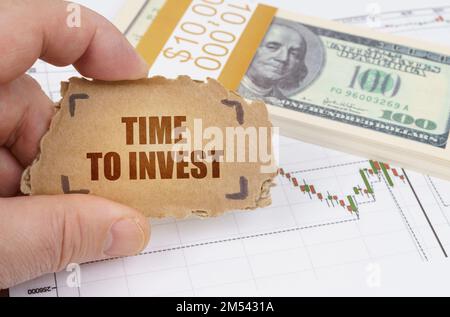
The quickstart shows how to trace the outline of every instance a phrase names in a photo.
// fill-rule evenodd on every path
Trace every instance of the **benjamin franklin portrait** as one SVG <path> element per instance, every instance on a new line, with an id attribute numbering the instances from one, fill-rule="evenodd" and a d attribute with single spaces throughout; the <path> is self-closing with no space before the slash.
<path id="1" fill-rule="evenodd" d="M 302 24 L 278 18 L 275 18 L 264 39 L 260 45 L 248 70 L 238 90 L 240 94 L 248 98 L 257 99 L 283 99 L 298 93 L 304 89 L 317 78 L 324 63 L 324 48 L 318 36 Z"/>

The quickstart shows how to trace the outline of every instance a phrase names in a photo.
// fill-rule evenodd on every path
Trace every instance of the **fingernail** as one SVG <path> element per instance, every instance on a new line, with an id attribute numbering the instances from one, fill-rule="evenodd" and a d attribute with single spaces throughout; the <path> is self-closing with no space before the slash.
<path id="1" fill-rule="evenodd" d="M 111 228 L 109 232 L 108 238 L 105 245 L 104 251 L 105 255 L 110 256 L 128 256 L 137 254 L 143 250 L 145 242 L 145 234 L 137 218 L 129 218 L 120 220 L 114 224 Z"/>

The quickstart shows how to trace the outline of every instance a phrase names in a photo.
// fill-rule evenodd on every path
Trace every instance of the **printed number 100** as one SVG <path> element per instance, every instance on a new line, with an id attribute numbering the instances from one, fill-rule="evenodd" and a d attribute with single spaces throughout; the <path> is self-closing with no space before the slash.
<path id="1" fill-rule="evenodd" d="M 401 79 L 398 74 L 395 79 L 393 75 L 374 69 L 368 69 L 362 72 L 361 71 L 361 66 L 356 66 L 353 76 L 349 87 L 354 89 L 357 84 L 363 90 L 368 92 L 381 94 L 387 97 L 393 97 L 397 95 L 400 89 L 401 85 Z"/>
<path id="2" fill-rule="evenodd" d="M 180 28 L 182 33 L 173 37 L 178 45 L 184 45 L 184 44 L 196 46 L 201 45 L 199 41 L 198 37 L 205 35 L 208 31 L 207 25 L 218 28 L 224 23 L 228 25 L 244 25 L 247 21 L 247 17 L 243 14 L 252 12 L 249 5 L 243 5 L 227 4 L 228 11 L 220 13 L 218 9 L 220 5 L 224 4 L 224 0 L 202 0 L 203 3 L 196 4 L 191 9 L 194 14 L 208 19 L 206 26 L 200 23 L 187 21 L 181 24 Z M 176 59 L 182 63 L 193 61 L 196 66 L 204 70 L 211 71 L 217 71 L 223 66 L 219 58 L 229 55 L 230 49 L 226 46 L 235 42 L 238 37 L 230 32 L 221 30 L 213 30 L 208 34 L 208 38 L 212 41 L 202 45 L 201 51 L 206 55 L 194 58 L 189 50 L 175 49 L 172 47 L 166 48 L 163 52 L 163 56 L 170 59 Z"/>

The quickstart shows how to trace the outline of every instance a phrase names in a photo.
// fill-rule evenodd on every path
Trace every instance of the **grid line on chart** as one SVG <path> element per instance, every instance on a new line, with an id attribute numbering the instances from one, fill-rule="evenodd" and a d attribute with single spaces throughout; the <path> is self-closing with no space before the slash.
<path id="1" fill-rule="evenodd" d="M 56 273 L 53 273 L 54 285 L 55 286 L 51 289 L 54 289 L 56 293 L 56 297 L 59 297 L 59 292 L 58 288 L 57 277 Z"/>
<path id="2" fill-rule="evenodd" d="M 436 27 L 421 28 L 402 30 L 398 30 L 394 33 L 401 33 L 417 31 L 430 30 L 437 29 L 441 29 L 445 27 L 442 26 L 434 26 Z M 445 28 L 447 28 L 446 26 Z"/>
<path id="3" fill-rule="evenodd" d="M 314 267 L 312 259 L 309 248 L 305 243 L 303 235 L 302 236 L 301 231 L 297 231 L 299 232 L 299 237 L 302 244 L 305 248 L 309 263 L 309 264 L 316 279 L 318 278 L 318 276 L 315 267 Z M 292 216 L 294 221 L 297 226 L 299 226 L 299 225 L 295 216 L 294 211 L 292 207 L 292 204 L 288 204 L 288 207 L 290 211 L 291 216 Z M 287 197 L 287 194 L 285 190 L 285 186 L 281 186 L 284 196 Z"/>
<path id="4" fill-rule="evenodd" d="M 342 167 L 359 164 L 366 163 L 370 161 L 368 160 L 359 160 L 361 161 L 356 161 L 338 164 L 332 165 L 328 165 L 316 168 L 307 169 L 303 170 L 298 170 L 290 172 L 289 173 L 293 174 L 310 172 L 323 170 L 333 168 Z"/>
<path id="5" fill-rule="evenodd" d="M 438 191 L 437 187 L 434 182 L 430 176 L 427 176 L 428 179 L 431 185 L 439 198 L 440 201 L 444 207 L 449 207 L 450 205 L 449 203 L 445 202 L 443 198 L 442 197 L 441 193 Z"/>
<path id="6" fill-rule="evenodd" d="M 256 290 L 258 291 L 258 286 L 255 277 L 254 271 L 250 261 L 248 257 L 246 245 L 243 242 L 244 239 L 241 239 L 240 242 L 242 246 L 245 256 L 252 278 L 252 280 L 254 284 Z M 240 228 L 237 220 L 236 219 L 235 213 L 233 213 L 232 218 L 237 230 L 238 234 L 241 234 Z"/>
<path id="7" fill-rule="evenodd" d="M 446 251 L 440 239 L 437 234 L 437 233 L 428 216 L 420 200 L 419 199 L 417 194 L 414 188 L 411 183 L 409 178 L 405 170 L 403 168 L 403 172 L 409 185 L 424 216 L 439 246 L 445 257 L 448 258 L 447 252 Z"/>
<path id="8" fill-rule="evenodd" d="M 441 10 L 443 11 L 449 9 L 450 11 L 450 6 L 439 6 L 437 7 L 430 7 L 420 8 L 409 10 L 400 10 L 384 11 L 379 14 L 379 15 L 383 15 L 400 14 L 404 12 L 414 12 L 427 11 L 431 11 L 436 12 L 437 10 Z M 345 22 L 350 21 L 356 19 L 364 19 L 370 17 L 370 15 L 366 14 L 362 15 L 358 15 L 349 17 L 334 19 L 337 21 L 341 21 Z M 398 16 L 394 18 L 398 19 Z"/>
<path id="9" fill-rule="evenodd" d="M 127 27 L 124 32 L 123 32 L 125 36 L 127 36 L 129 32 L 134 25 L 135 23 L 139 18 L 144 10 L 147 6 L 149 4 L 150 0 L 146 0 L 139 10 L 135 17 L 132 20 Z"/>
<path id="10" fill-rule="evenodd" d="M 330 226 L 352 222 L 358 221 L 358 218 L 353 218 L 344 220 L 325 223 L 312 225 L 309 226 L 297 227 L 286 229 L 256 234 L 237 237 L 204 242 L 192 244 L 182 245 L 175 247 L 143 252 L 139 254 L 134 256 L 135 257 L 143 255 L 162 253 L 204 246 L 223 243 L 262 237 L 297 231 L 323 227 Z M 113 260 L 122 259 L 119 257 L 115 257 L 117 258 L 112 258 L 94 261 L 84 263 L 83 265 L 109 261 Z"/>
<path id="11" fill-rule="evenodd" d="M 366 258 L 361 260 L 352 260 L 343 262 L 339 264 L 328 265 L 318 266 L 317 269 L 327 269 L 337 267 L 345 267 L 346 265 L 353 264 L 363 263 L 367 262 Z M 257 278 L 259 279 L 263 279 L 280 276 L 286 276 L 298 273 L 304 273 L 312 270 L 308 268 L 307 269 L 303 269 L 280 273 L 271 274 Z M 388 259 L 400 255 L 405 255 L 409 254 L 416 253 L 416 251 L 401 251 L 394 254 L 390 254 L 382 256 L 378 256 L 373 258 L 374 261 L 378 261 L 382 259 Z M 231 282 L 220 283 L 220 285 L 230 285 L 244 282 L 253 280 L 247 278 L 245 279 L 239 280 Z M 102 278 L 97 280 L 84 282 L 84 285 L 88 285 L 93 284 L 104 281 L 108 281 L 110 278 Z M 210 286 L 205 286 L 194 288 L 198 291 L 204 289 L 208 289 L 218 285 L 212 285 Z M 134 277 L 144 275 L 149 272 L 138 273 L 128 274 L 129 277 Z M 157 295 L 159 296 L 163 296 L 167 294 L 171 294 L 175 292 L 165 292 Z M 169 269 L 160 269 L 153 272 L 161 272 L 171 270 Z M 219 260 L 208 262 L 211 263 L 218 262 L 222 260 Z M 239 257 L 232 257 L 231 260 L 241 258 Z M 288 250 L 295 250 L 296 248 L 285 249 Z"/>
<path id="12" fill-rule="evenodd" d="M 122 265 L 121 264 L 124 273 L 123 277 L 125 280 L 126 288 L 128 296 L 131 296 L 131 291 L 130 291 L 128 275 L 126 269 L 125 263 L 123 259 L 120 260 Z"/>
<path id="13" fill-rule="evenodd" d="M 440 198 L 440 193 L 436 190 L 437 188 L 438 187 L 434 186 L 434 182 L 431 182 L 430 176 L 424 174 L 424 178 L 428 188 L 433 196 L 434 199 L 437 203 L 441 214 L 445 220 L 448 227 L 449 226 L 450 228 L 450 222 L 446 212 L 442 209 L 444 208 L 448 208 L 443 204 L 443 200 L 441 196 Z"/>
<path id="14" fill-rule="evenodd" d="M 397 209 L 399 210 L 400 214 L 408 229 L 412 237 L 415 242 L 416 247 L 418 247 L 421 254 L 426 261 L 430 261 L 429 260 L 417 236 L 410 223 L 402 209 L 386 180 L 383 175 L 383 179 L 393 200 L 396 205 Z"/>
<path id="15" fill-rule="evenodd" d="M 186 269 L 190 285 L 191 289 L 191 290 L 195 296 L 195 289 L 192 280 L 192 278 L 190 270 L 188 266 L 188 261 L 187 263 L 186 255 L 184 251 L 184 249 L 182 249 L 183 260 L 184 262 L 184 266 Z M 179 229 L 178 224 L 179 223 L 175 222 L 175 225 L 177 233 L 178 238 L 181 243 L 181 237 Z"/>

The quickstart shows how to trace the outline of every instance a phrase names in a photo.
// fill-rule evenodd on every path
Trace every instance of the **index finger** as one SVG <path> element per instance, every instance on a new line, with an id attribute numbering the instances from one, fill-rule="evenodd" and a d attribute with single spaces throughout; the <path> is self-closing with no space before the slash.
<path id="1" fill-rule="evenodd" d="M 8 82 L 18 77 L 31 67 L 38 58 L 58 66 L 74 65 L 81 74 L 87 77 L 103 80 L 118 80 L 135 79 L 146 77 L 148 72 L 148 66 L 122 34 L 106 19 L 94 12 L 81 6 L 77 7 L 70 6 L 68 2 L 57 0 L 43 0 L 39 1 L 31 0 L 2 0 L 0 4 L 0 84 Z M 71 15 L 79 13 L 79 27 L 69 23 Z"/>

